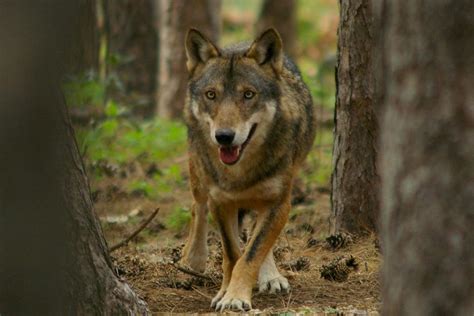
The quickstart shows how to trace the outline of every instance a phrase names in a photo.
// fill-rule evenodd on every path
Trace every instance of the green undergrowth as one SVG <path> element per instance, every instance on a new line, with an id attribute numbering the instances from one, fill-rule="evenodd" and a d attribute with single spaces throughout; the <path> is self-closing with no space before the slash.
<path id="1" fill-rule="evenodd" d="M 329 187 L 332 170 L 332 153 L 333 133 L 331 129 L 327 128 L 321 128 L 317 130 L 316 138 L 312 149 L 307 158 L 306 163 L 308 167 L 304 172 L 300 172 L 300 175 L 307 186 L 320 187 Z"/>
<path id="2" fill-rule="evenodd" d="M 160 161 L 184 153 L 186 146 L 186 130 L 184 124 L 179 122 L 159 119 L 145 120 L 141 120 L 130 118 L 123 118 L 119 116 L 126 110 L 112 101 L 107 104 L 105 109 L 106 119 L 101 122 L 95 127 L 81 130 L 78 134 L 78 138 L 81 150 L 86 152 L 88 158 L 92 161 L 106 160 L 116 163 L 125 163 L 134 160 L 138 160 L 144 163 L 150 163 Z"/>
<path id="3" fill-rule="evenodd" d="M 120 170 L 115 176 L 129 177 L 125 190 L 130 193 L 142 195 L 149 198 L 156 199 L 172 193 L 175 188 L 187 186 L 183 175 L 185 171 L 181 164 L 172 161 L 186 154 L 186 129 L 183 123 L 179 122 L 160 119 L 141 120 L 136 118 L 123 116 L 127 109 L 109 101 L 105 108 L 106 118 L 94 126 L 76 129 L 76 133 L 79 147 L 88 165 L 94 166 L 111 165 Z M 105 176 L 102 168 L 92 168 L 95 179 L 99 180 Z M 137 172 L 137 168 L 141 168 L 141 172 Z"/>
<path id="4" fill-rule="evenodd" d="M 166 227 L 173 230 L 177 232 L 181 231 L 190 221 L 191 219 L 191 212 L 189 208 L 187 207 L 180 206 L 176 206 L 168 216 L 165 221 L 165 223 Z"/>
<path id="5" fill-rule="evenodd" d="M 67 77 L 63 85 L 63 92 L 67 101 L 68 106 L 81 109 L 88 108 L 101 108 L 105 99 L 106 91 L 106 85 L 100 80 L 95 72 L 91 71 L 85 73 Z"/>

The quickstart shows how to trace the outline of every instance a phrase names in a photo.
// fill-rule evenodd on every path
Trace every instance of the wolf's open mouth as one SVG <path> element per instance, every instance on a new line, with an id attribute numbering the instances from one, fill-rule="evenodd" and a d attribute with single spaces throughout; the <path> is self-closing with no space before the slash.
<path id="1" fill-rule="evenodd" d="M 232 165 L 236 163 L 239 159 L 243 151 L 249 142 L 254 133 L 257 126 L 257 124 L 254 124 L 251 129 L 247 138 L 243 144 L 239 146 L 233 146 L 219 147 L 219 154 L 220 160 L 224 163 L 228 165 Z"/>

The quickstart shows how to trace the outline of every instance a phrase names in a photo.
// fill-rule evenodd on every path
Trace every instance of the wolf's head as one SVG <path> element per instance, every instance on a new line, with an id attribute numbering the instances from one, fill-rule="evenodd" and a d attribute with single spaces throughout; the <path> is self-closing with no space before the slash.
<path id="1" fill-rule="evenodd" d="M 278 82 L 283 69 L 284 57 L 281 38 L 275 29 L 270 29 L 264 32 L 251 44 L 242 44 L 222 49 L 219 48 L 197 30 L 192 29 L 187 32 L 186 41 L 187 67 L 190 74 L 188 105 L 190 109 L 189 114 L 198 122 L 199 126 L 208 136 L 207 142 L 209 146 L 215 147 L 221 162 L 227 165 L 235 164 L 244 157 L 245 152 L 255 151 L 257 147 L 263 143 L 274 118 L 281 94 Z"/>

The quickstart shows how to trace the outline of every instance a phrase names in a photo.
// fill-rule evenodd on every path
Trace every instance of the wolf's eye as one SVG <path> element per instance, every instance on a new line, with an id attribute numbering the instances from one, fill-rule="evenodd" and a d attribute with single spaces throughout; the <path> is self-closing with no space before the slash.
<path id="1" fill-rule="evenodd" d="M 215 92 L 210 90 L 209 92 L 208 90 L 205 94 L 207 98 L 211 100 L 215 99 L 216 95 L 216 93 Z"/>
<path id="2" fill-rule="evenodd" d="M 247 99 L 252 99 L 254 97 L 255 93 L 253 91 L 249 90 L 248 90 L 244 92 L 244 98 Z"/>

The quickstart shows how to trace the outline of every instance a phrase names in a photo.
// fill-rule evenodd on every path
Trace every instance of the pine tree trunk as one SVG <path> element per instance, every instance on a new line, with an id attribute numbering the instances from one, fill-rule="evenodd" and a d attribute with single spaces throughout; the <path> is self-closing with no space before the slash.
<path id="1" fill-rule="evenodd" d="M 73 50 L 74 53 L 68 61 L 68 71 L 72 74 L 79 74 L 89 70 L 96 71 L 98 70 L 99 58 L 99 37 L 98 26 L 96 16 L 97 4 L 97 0 L 78 0 L 79 8 L 78 12 L 80 17 L 77 20 L 79 30 L 79 35 L 77 41 L 71 44 L 75 46 Z"/>
<path id="2" fill-rule="evenodd" d="M 184 104 L 188 74 L 186 68 L 184 42 L 186 32 L 191 27 L 197 28 L 215 42 L 218 40 L 220 31 L 220 16 L 221 0 L 196 0 L 191 2 L 184 0 L 160 0 L 160 25 L 159 29 L 160 39 L 160 48 L 159 85 L 157 111 L 158 116 L 165 118 L 181 118 Z"/>
<path id="3" fill-rule="evenodd" d="M 48 10 L 44 10 L 41 3 L 19 2 L 0 9 L 0 21 L 8 26 L 1 25 L 0 38 L 4 46 L 0 60 L 0 68 L 3 74 L 0 78 L 0 149 L 0 259 L 0 315 L 136 315 L 146 313 L 146 306 L 128 286 L 115 275 L 99 221 L 94 213 L 87 179 L 64 102 L 59 89 L 59 83 L 65 69 L 62 65 L 68 58 L 66 54 L 78 39 L 77 21 L 78 1 L 58 1 L 49 3 Z"/>
<path id="4" fill-rule="evenodd" d="M 379 180 L 376 167 L 377 141 L 378 128 L 374 105 L 374 82 L 372 64 L 372 13 L 370 0 L 340 0 L 340 22 L 338 32 L 338 58 L 336 74 L 337 94 L 335 116 L 335 126 L 333 156 L 332 194 L 331 199 L 332 204 L 331 225 L 332 232 L 344 231 L 355 234 L 362 234 L 375 231 L 377 224 L 378 201 L 377 194 Z"/>
<path id="5" fill-rule="evenodd" d="M 297 4 L 296 0 L 264 0 L 258 21 L 256 25 L 256 29 L 257 33 L 262 32 L 271 27 L 277 29 L 281 36 L 283 41 L 284 50 L 289 56 L 294 57 L 296 52 L 295 53 L 296 29 L 296 14 Z"/>
<path id="6" fill-rule="evenodd" d="M 66 201 L 65 207 L 69 219 L 66 223 L 70 242 L 70 248 L 75 257 L 75 261 L 70 268 L 71 279 L 67 280 L 71 287 L 71 297 L 76 298 L 76 305 L 70 309 L 84 315 L 97 314 L 111 315 L 128 314 L 143 314 L 146 310 L 146 306 L 129 287 L 126 283 L 122 281 L 115 275 L 101 227 L 99 222 L 94 212 L 86 173 L 76 144 L 74 140 L 74 133 L 69 121 L 64 104 L 59 104 L 58 114 L 62 112 L 62 120 L 58 127 L 58 133 L 65 137 L 55 145 L 58 151 L 62 153 L 55 161 L 58 165 L 62 161 L 64 176 L 64 189 L 60 196 Z"/>
<path id="7" fill-rule="evenodd" d="M 154 111 L 156 88 L 156 75 L 158 59 L 158 52 L 157 33 L 158 23 L 154 8 L 155 0 L 106 0 L 108 31 L 108 54 L 114 59 L 118 61 L 116 65 L 109 68 L 113 70 L 123 85 L 123 90 L 114 92 L 117 96 L 131 103 L 139 103 L 145 105 L 139 113 L 146 115 L 151 115 Z"/>
<path id="8" fill-rule="evenodd" d="M 379 67 L 383 68 L 382 86 L 384 99 L 384 113 L 381 138 L 382 218 L 381 216 L 384 255 L 383 284 L 384 315 L 474 315 L 474 309 L 474 68 L 474 3 L 470 0 L 390 1 L 384 0 L 382 4 L 380 21 L 382 58 Z"/>

